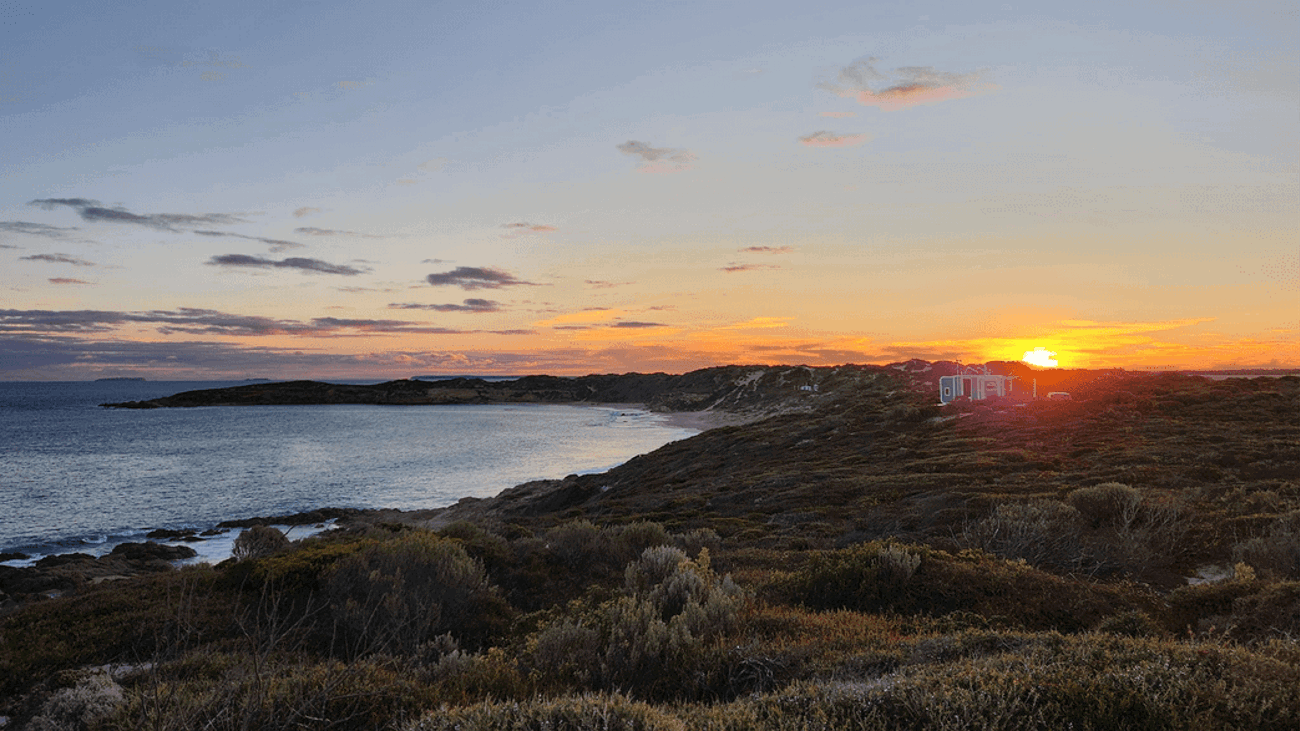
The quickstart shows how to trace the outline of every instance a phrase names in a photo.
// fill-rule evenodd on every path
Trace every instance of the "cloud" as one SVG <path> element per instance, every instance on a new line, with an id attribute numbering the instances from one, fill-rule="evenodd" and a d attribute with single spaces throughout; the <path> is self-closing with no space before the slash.
<path id="1" fill-rule="evenodd" d="M 612 324 L 611 326 L 615 328 L 635 328 L 633 329 L 648 328 L 665 327 L 668 326 L 662 323 L 632 321 L 620 321 Z"/>
<path id="2" fill-rule="evenodd" d="M 823 130 L 799 137 L 799 141 L 804 145 L 811 147 L 845 147 L 856 146 L 869 138 L 864 134 L 848 134 L 842 135 L 829 131 Z"/>
<path id="3" fill-rule="evenodd" d="M 299 218 L 314 214 L 321 213 L 321 209 L 314 207 L 301 207 L 293 211 L 294 217 Z"/>
<path id="4" fill-rule="evenodd" d="M 741 252 L 764 253 L 779 254 L 789 253 L 795 249 L 790 246 L 781 246 L 777 247 L 765 246 L 750 246 L 738 250 Z"/>
<path id="5" fill-rule="evenodd" d="M 931 67 L 900 67 L 887 74 L 875 69 L 876 58 L 866 58 L 857 61 L 841 70 L 834 82 L 821 82 L 818 87 L 842 97 L 855 98 L 864 106 L 875 106 L 885 111 L 894 111 L 921 105 L 974 96 L 996 90 L 999 86 L 983 82 L 985 74 L 981 71 L 964 74 L 938 71 Z"/>
<path id="6" fill-rule="evenodd" d="M 326 317 L 303 321 L 234 314 L 199 308 L 179 308 L 175 310 L 125 311 L 75 310 L 71 311 L 31 310 L 0 310 L 0 333 L 103 333 L 128 325 L 153 325 L 159 333 L 213 334 L 227 336 L 256 336 L 289 335 L 317 337 L 353 336 L 371 334 L 466 334 L 470 331 L 431 326 L 426 324 L 401 320 L 353 319 Z"/>
<path id="7" fill-rule="evenodd" d="M 33 200 L 28 204 L 50 210 L 62 206 L 73 208 L 83 220 L 95 222 L 102 221 L 140 225 L 156 229 L 176 231 L 178 226 L 188 226 L 205 224 L 220 225 L 247 222 L 231 214 L 216 213 L 194 214 L 136 214 L 120 207 L 109 208 L 95 200 L 79 198 L 69 198 L 61 199 L 51 198 Z"/>
<path id="8" fill-rule="evenodd" d="M 769 269 L 780 269 L 780 265 L 760 264 L 739 264 L 734 262 L 726 266 L 720 268 L 721 271 L 728 272 L 739 272 L 760 270 Z"/>
<path id="9" fill-rule="evenodd" d="M 625 154 L 642 158 L 637 170 L 647 173 L 669 173 L 678 172 L 690 169 L 696 158 L 695 154 L 686 149 L 676 148 L 655 148 L 647 143 L 631 140 L 617 145 L 617 149 Z"/>
<path id="10" fill-rule="evenodd" d="M 614 282 L 602 280 L 584 280 L 584 283 L 594 288 L 600 289 L 616 287 L 634 283 L 632 282 Z"/>
<path id="11" fill-rule="evenodd" d="M 361 81 L 344 80 L 337 82 L 339 88 L 347 90 L 354 90 L 367 86 L 372 82 L 368 81 Z"/>
<path id="12" fill-rule="evenodd" d="M 826 112 L 821 112 L 819 116 L 830 118 L 848 118 L 857 116 L 857 112 L 847 111 L 830 111 Z"/>
<path id="13" fill-rule="evenodd" d="M 559 229 L 553 225 L 539 224 L 533 224 L 525 222 L 514 223 L 502 224 L 502 228 L 514 230 L 522 230 L 532 232 L 552 232 Z"/>
<path id="14" fill-rule="evenodd" d="M 429 304 L 407 303 L 391 303 L 387 306 L 392 309 L 425 310 L 443 312 L 469 312 L 480 313 L 501 311 L 499 303 L 491 300 L 472 298 L 463 300 L 463 304 Z"/>
<path id="15" fill-rule="evenodd" d="M 377 239 L 387 237 L 380 235 L 362 233 L 346 230 L 326 229 L 314 227 L 299 227 L 294 229 L 294 233 L 315 236 L 350 236 L 355 237 Z"/>
<path id="16" fill-rule="evenodd" d="M 426 259 L 422 260 L 421 259 L 421 263 L 431 264 L 435 264 L 448 263 L 449 260 L 445 260 L 433 258 Z"/>
<path id="17" fill-rule="evenodd" d="M 430 274 L 426 277 L 426 281 L 433 286 L 441 286 L 452 285 L 468 290 L 485 289 L 495 289 L 503 287 L 523 285 L 536 286 L 532 283 L 518 279 L 503 270 L 488 267 L 484 268 L 476 267 L 458 267 L 452 271 Z"/>
<path id="18" fill-rule="evenodd" d="M 215 255 L 206 263 L 215 266 L 261 268 L 291 268 L 306 272 L 333 274 L 351 276 L 363 273 L 364 270 L 345 265 L 338 265 L 311 258 L 292 257 L 277 261 L 260 257 L 238 254 Z"/>
<path id="19" fill-rule="evenodd" d="M 65 254 L 57 253 L 52 254 L 38 254 L 24 257 L 20 257 L 20 260 L 39 261 L 54 263 L 64 263 L 79 266 L 96 266 L 95 263 Z"/>
<path id="20" fill-rule="evenodd" d="M 788 326 L 788 321 L 794 318 L 790 317 L 756 317 L 744 322 L 736 323 L 718 328 L 723 330 L 734 329 L 740 330 L 751 329 L 766 329 L 783 328 Z"/>
<path id="21" fill-rule="evenodd" d="M 63 285 L 67 284 L 82 285 L 89 285 L 94 283 L 83 280 L 72 278 L 51 278 L 47 280 L 52 284 L 56 284 Z"/>
<path id="22" fill-rule="evenodd" d="M 290 241 L 243 235 L 243 234 L 223 232 L 219 231 L 196 230 L 192 233 L 199 235 L 213 237 L 230 237 L 256 241 L 267 244 L 272 252 L 279 252 L 291 249 L 301 248 L 305 245 L 299 243 Z"/>
<path id="23" fill-rule="evenodd" d="M 0 235 L 10 233 L 32 235 L 55 239 L 65 239 L 69 237 L 69 232 L 78 231 L 78 227 L 61 227 L 22 221 L 0 221 Z"/>
<path id="24" fill-rule="evenodd" d="M 419 164 L 418 169 L 422 172 L 437 172 L 442 170 L 449 163 L 449 159 L 444 157 L 436 157 Z"/>

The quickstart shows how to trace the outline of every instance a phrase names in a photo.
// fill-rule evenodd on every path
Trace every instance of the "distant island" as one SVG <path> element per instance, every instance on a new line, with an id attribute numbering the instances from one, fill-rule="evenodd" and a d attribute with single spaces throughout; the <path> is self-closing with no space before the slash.
<path id="1" fill-rule="evenodd" d="M 143 382 L 147 380 L 143 377 L 104 377 L 95 379 L 95 382 Z"/>

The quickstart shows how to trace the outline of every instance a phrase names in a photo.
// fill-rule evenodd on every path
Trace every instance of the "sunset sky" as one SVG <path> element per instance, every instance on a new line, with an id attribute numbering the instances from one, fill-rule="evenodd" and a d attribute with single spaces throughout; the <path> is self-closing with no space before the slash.
<path id="1" fill-rule="evenodd" d="M 618 2 L 16 2 L 0 5 L 0 379 L 398 377 L 437 373 L 497 374 L 671 371 L 728 363 L 885 363 L 910 359 L 1014 360 L 1037 347 L 1055 353 L 1061 367 L 1194 368 L 1300 366 L 1300 16 L 1295 2 L 906 3 Z"/>

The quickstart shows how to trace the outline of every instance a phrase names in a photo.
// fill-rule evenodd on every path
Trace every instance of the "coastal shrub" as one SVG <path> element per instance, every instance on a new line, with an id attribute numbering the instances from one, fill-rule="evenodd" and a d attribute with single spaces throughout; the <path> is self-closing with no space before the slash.
<path id="1" fill-rule="evenodd" d="M 637 521 L 611 530 L 612 534 L 612 541 L 621 558 L 621 565 L 634 560 L 648 548 L 674 543 L 671 537 L 660 523 L 651 521 Z"/>
<path id="2" fill-rule="evenodd" d="M 31 731 L 77 731 L 91 727 L 114 714 L 125 701 L 123 690 L 105 670 L 90 674 L 75 685 L 57 690 L 44 702 L 38 714 L 29 721 L 25 728 Z"/>
<path id="3" fill-rule="evenodd" d="M 847 608 L 867 610 L 884 609 L 893 604 L 895 595 L 911 580 L 923 563 L 922 551 L 895 544 L 869 542 L 838 550 L 814 553 L 803 569 L 778 579 L 778 590 L 790 600 L 815 609 L 836 609 Z"/>
<path id="4" fill-rule="evenodd" d="M 1165 634 L 1164 629 L 1148 614 L 1139 610 L 1130 610 L 1105 618 L 1097 627 L 1097 631 L 1100 632 L 1131 637 L 1157 637 Z"/>
<path id="5" fill-rule="evenodd" d="M 976 548 L 1005 558 L 1023 560 L 1033 566 L 1054 570 L 1076 570 L 1086 562 L 1079 510 L 1058 501 L 1041 500 L 1023 503 L 1003 503 L 996 506 L 988 516 L 974 521 L 967 521 L 958 537 L 958 544 L 965 548 Z"/>
<path id="6" fill-rule="evenodd" d="M 1083 487 L 1073 490 L 1066 496 L 1066 500 L 1093 529 L 1117 522 L 1123 514 L 1132 512 L 1142 501 L 1142 495 L 1139 490 L 1118 482 L 1109 482 L 1091 486 Z"/>
<path id="7" fill-rule="evenodd" d="M 325 573 L 324 593 L 337 626 L 343 631 L 349 647 L 358 653 L 383 652 L 400 655 L 412 655 L 422 642 L 447 631 L 463 641 L 480 642 L 505 615 L 505 605 L 489 585 L 483 565 L 469 556 L 458 542 L 424 531 L 409 531 L 383 542 L 377 543 L 339 561 Z"/>
<path id="8" fill-rule="evenodd" d="M 1275 521 L 1269 528 L 1266 534 L 1237 543 L 1233 548 L 1232 555 L 1235 562 L 1243 562 L 1252 567 L 1259 576 L 1270 579 L 1300 579 L 1300 512 L 1294 512 Z"/>
<path id="9" fill-rule="evenodd" d="M 596 526 L 586 519 L 577 519 L 559 525 L 547 531 L 543 537 L 547 547 L 560 563 L 570 568 L 578 569 L 593 562 L 604 563 L 610 556 L 608 537 Z"/>
<path id="10" fill-rule="evenodd" d="M 163 665 L 127 684 L 126 703 L 111 717 L 94 728 L 106 731 L 211 729 L 215 731 L 299 731 L 303 729 L 337 729 L 357 731 L 390 728 L 434 704 L 428 688 L 391 663 L 363 659 L 345 663 L 335 660 L 314 661 L 303 658 L 262 658 L 259 662 L 242 655 L 231 655 L 213 664 L 226 667 L 217 678 L 177 676 L 172 665 Z"/>
<path id="11" fill-rule="evenodd" d="M 445 709 L 432 713 L 404 727 L 404 731 L 537 731 L 543 729 L 558 731 L 684 731 L 688 726 L 669 709 L 663 709 L 617 694 L 568 696 L 554 699 L 539 699 L 526 702 L 490 701 L 471 706 Z"/>
<path id="12" fill-rule="evenodd" d="M 688 556 L 694 557 L 698 555 L 701 549 L 707 549 L 712 553 L 717 552 L 721 546 L 721 537 L 714 529 L 705 527 L 673 534 L 673 543 L 686 552 Z"/>
<path id="13" fill-rule="evenodd" d="M 241 532 L 234 540 L 232 550 L 232 557 L 237 561 L 259 558 L 271 555 L 290 545 L 288 538 L 279 530 L 273 527 L 261 525 L 255 525 Z"/>
<path id="14" fill-rule="evenodd" d="M 591 689 L 623 689 L 651 698 L 699 696 L 710 686 L 709 671 L 715 669 L 707 660 L 721 638 L 737 630 L 744 594 L 728 576 L 719 579 L 712 571 L 707 551 L 702 551 L 697 560 L 688 559 L 683 551 L 671 545 L 649 548 L 625 569 L 624 594 L 576 617 L 562 618 L 548 623 L 529 639 L 528 659 L 537 678 L 562 679 Z"/>
<path id="15" fill-rule="evenodd" d="M 481 701 L 490 698 L 518 698 L 533 695 L 532 686 L 519 670 L 516 660 L 499 647 L 493 647 L 482 653 L 467 653 L 456 650 L 445 655 L 435 664 L 420 675 L 432 695 L 442 703 L 463 704 Z"/>

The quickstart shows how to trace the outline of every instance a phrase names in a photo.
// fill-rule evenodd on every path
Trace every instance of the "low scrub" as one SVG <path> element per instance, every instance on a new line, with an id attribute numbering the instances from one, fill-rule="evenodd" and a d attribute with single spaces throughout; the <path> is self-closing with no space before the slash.
<path id="1" fill-rule="evenodd" d="M 472 644 L 482 644 L 508 617 L 508 608 L 490 585 L 482 564 L 469 556 L 459 543 L 425 531 L 410 531 L 366 548 L 337 562 L 323 575 L 324 595 L 337 626 L 343 630 L 346 645 L 355 655 L 379 652 L 411 656 L 423 642 L 447 631 Z"/>

